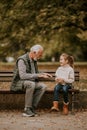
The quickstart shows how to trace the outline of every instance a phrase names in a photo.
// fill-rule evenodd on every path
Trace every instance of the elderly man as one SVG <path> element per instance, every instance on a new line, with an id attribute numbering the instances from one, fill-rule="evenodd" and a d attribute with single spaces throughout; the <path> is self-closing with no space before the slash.
<path id="1" fill-rule="evenodd" d="M 27 117 L 35 116 L 36 114 L 35 108 L 36 108 L 40 100 L 46 89 L 46 85 L 42 83 L 38 82 L 38 79 L 39 77 L 48 78 L 48 76 L 52 76 L 47 73 L 38 73 L 37 60 L 42 57 L 43 51 L 43 47 L 40 45 L 35 45 L 31 47 L 30 52 L 23 55 L 18 58 L 16 62 L 16 67 L 14 71 L 13 81 L 12 82 L 11 89 L 12 91 L 16 91 L 25 90 L 25 106 L 23 116 L 29 116 Z"/>

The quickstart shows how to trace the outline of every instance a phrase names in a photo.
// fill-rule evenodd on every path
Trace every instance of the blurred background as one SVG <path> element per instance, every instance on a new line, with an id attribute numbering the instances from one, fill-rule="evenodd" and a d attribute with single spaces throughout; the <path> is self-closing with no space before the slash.
<path id="1" fill-rule="evenodd" d="M 85 0 L 10 0 L 12 1 L 6 0 L 0 0 L 0 60 L 3 61 L 12 61 L 16 59 L 19 55 L 23 54 L 28 51 L 31 46 L 35 44 L 41 44 L 44 48 L 44 55 L 41 61 L 58 61 L 59 55 L 64 52 L 71 54 L 69 55 L 73 55 L 76 61 L 87 61 L 87 55 L 86 57 L 87 51 L 87 1 Z"/>
<path id="2" fill-rule="evenodd" d="M 65 52 L 69 54 L 74 56 L 75 62 L 75 69 L 79 70 L 80 72 L 80 81 L 79 86 L 75 85 L 81 89 L 86 89 L 87 87 L 87 0 L 0 0 L 0 70 L 13 70 L 15 61 L 16 61 L 17 57 L 25 53 L 29 50 L 32 45 L 39 44 L 43 46 L 44 48 L 44 54 L 41 60 L 40 59 L 39 68 L 42 69 L 51 69 L 56 70 L 58 66 L 58 62 L 60 54 Z M 3 88 L 4 84 L 1 88 Z"/>

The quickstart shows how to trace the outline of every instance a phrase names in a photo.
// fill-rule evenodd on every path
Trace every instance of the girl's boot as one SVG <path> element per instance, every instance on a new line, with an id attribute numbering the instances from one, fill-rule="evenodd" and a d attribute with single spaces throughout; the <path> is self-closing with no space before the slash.
<path id="1" fill-rule="evenodd" d="M 58 101 L 53 101 L 53 108 L 52 106 L 51 111 L 57 111 L 58 113 L 59 109 L 59 106 Z"/>
<path id="2" fill-rule="evenodd" d="M 69 112 L 68 107 L 68 103 L 64 103 L 63 109 L 63 113 L 64 115 L 68 115 Z"/>

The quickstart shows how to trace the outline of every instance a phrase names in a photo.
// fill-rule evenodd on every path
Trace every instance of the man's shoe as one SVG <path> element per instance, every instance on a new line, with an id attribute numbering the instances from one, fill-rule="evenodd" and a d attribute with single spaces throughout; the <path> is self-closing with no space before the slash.
<path id="1" fill-rule="evenodd" d="M 31 111 L 31 108 L 25 108 L 23 115 L 23 116 L 28 117 L 32 117 L 36 115 Z"/>
<path id="2" fill-rule="evenodd" d="M 36 112 L 34 107 L 32 107 L 31 110 L 35 115 L 35 116 L 39 116 L 40 115 Z"/>

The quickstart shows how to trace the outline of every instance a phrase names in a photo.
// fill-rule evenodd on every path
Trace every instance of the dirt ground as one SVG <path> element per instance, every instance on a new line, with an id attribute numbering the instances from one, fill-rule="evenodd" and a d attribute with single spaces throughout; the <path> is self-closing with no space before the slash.
<path id="1" fill-rule="evenodd" d="M 72 115 L 70 112 L 68 116 L 61 115 L 63 114 L 61 112 L 57 113 L 49 113 L 49 111 L 47 110 L 44 111 L 42 110 L 37 111 L 39 112 L 40 116 L 34 117 L 23 117 L 22 115 L 22 111 L 16 111 L 18 110 L 11 111 L 11 110 L 9 111 L 0 111 L 0 130 L 87 130 L 87 111 L 80 112 L 76 112 L 75 115 Z"/>

